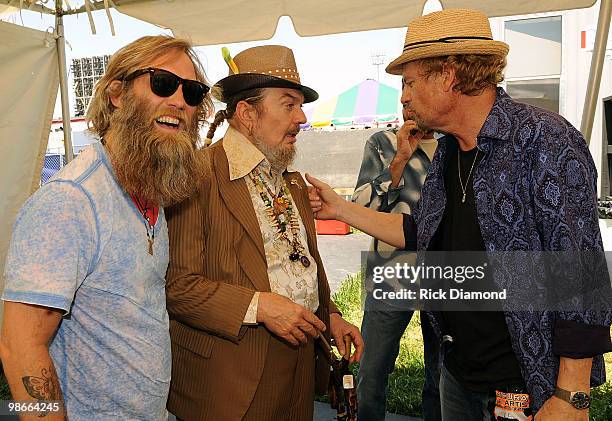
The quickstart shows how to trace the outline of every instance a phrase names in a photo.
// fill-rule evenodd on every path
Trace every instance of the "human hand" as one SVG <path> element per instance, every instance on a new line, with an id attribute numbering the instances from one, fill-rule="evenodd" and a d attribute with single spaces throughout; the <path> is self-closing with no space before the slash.
<path id="1" fill-rule="evenodd" d="M 418 129 L 416 122 L 412 120 L 406 120 L 397 132 L 396 136 L 397 140 L 397 151 L 394 159 L 399 160 L 403 162 L 407 162 L 417 148 L 418 143 L 424 135 L 424 133 Z"/>
<path id="2" fill-rule="evenodd" d="M 308 187 L 309 198 L 312 210 L 316 219 L 326 220 L 329 219 L 338 219 L 342 208 L 347 202 L 336 193 L 333 190 L 329 185 L 306 173 L 305 175 L 306 180 L 313 185 Z"/>
<path id="3" fill-rule="evenodd" d="M 351 350 L 345 350 L 344 337 L 348 335 L 350 337 L 351 341 L 355 348 L 355 352 L 348 358 L 349 362 L 359 361 L 363 352 L 364 343 L 358 328 L 354 325 L 346 321 L 337 313 L 332 313 L 330 316 L 330 334 L 334 339 L 339 352 L 343 356 Z"/>
<path id="4" fill-rule="evenodd" d="M 263 323 L 270 331 L 293 345 L 305 344 L 309 341 L 307 335 L 313 338 L 317 338 L 321 332 L 326 330 L 326 326 L 314 313 L 302 306 L 293 302 L 288 298 L 278 294 L 270 292 L 261 292 L 259 298 L 257 309 L 257 321 Z"/>

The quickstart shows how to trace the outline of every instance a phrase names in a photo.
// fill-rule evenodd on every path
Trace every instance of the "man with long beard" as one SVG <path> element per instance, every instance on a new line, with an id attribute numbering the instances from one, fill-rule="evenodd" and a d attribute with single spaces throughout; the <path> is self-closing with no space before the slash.
<path id="1" fill-rule="evenodd" d="M 295 155 L 296 137 L 305 118 L 301 104 L 316 100 L 318 93 L 301 84 L 292 51 L 283 46 L 262 46 L 247 49 L 228 61 L 231 74 L 214 85 L 213 94 L 228 106 L 218 113 L 207 137 L 211 139 L 218 124 L 226 118 L 230 126 L 222 141 L 207 149 L 213 174 L 202 185 L 197 196 L 168 211 L 171 258 L 168 273 L 167 295 L 173 356 L 172 378 L 168 409 L 182 420 L 312 420 L 315 383 L 319 391 L 325 391 L 329 374 L 329 363 L 320 336 L 333 337 L 344 354 L 343 336 L 348 335 L 357 348 L 350 360 L 360 359 L 363 341 L 357 328 L 342 319 L 330 297 L 329 288 L 317 247 L 314 223 L 304 182 L 299 173 L 287 169 Z"/>
<path id="2" fill-rule="evenodd" d="M 90 420 L 94 419 L 163 420 L 167 418 L 166 403 L 170 379 L 170 343 L 165 298 L 165 274 L 168 262 L 168 236 L 162 207 L 177 203 L 194 192 L 193 186 L 207 174 L 207 167 L 196 147 L 199 120 L 212 110 L 204 74 L 190 43 L 164 35 L 141 38 L 118 51 L 109 62 L 106 73 L 97 85 L 88 113 L 90 128 L 102 139 L 84 151 L 30 198 L 24 205 L 16 222 L 6 265 L 5 307 L 0 352 L 13 398 L 22 401 L 63 401 L 63 407 L 49 407 L 48 419 Z"/>

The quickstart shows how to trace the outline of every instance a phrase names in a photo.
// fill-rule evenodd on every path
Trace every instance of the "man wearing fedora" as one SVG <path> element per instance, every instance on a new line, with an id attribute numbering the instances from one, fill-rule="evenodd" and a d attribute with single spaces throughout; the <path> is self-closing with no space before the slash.
<path id="1" fill-rule="evenodd" d="M 168 220 L 171 256 L 167 279 L 167 295 L 173 356 L 172 377 L 168 409 L 182 420 L 312 420 L 315 387 L 320 394 L 326 391 L 329 375 L 329 361 L 323 343 L 334 337 L 343 353 L 343 337 L 349 334 L 356 349 L 350 360 L 359 360 L 362 350 L 362 338 L 357 328 L 343 320 L 330 297 L 330 291 L 317 247 L 314 221 L 304 181 L 299 173 L 288 169 L 295 155 L 296 136 L 306 119 L 301 106 L 317 99 L 318 93 L 301 84 L 292 50 L 282 46 L 261 46 L 245 50 L 233 58 L 225 56 L 231 73 L 214 86 L 216 98 L 227 104 L 226 109 L 218 112 L 207 137 L 211 139 L 218 124 L 227 118 L 229 127 L 223 139 L 206 149 L 213 175 L 201 186 L 199 195 L 168 211 Z"/>
<path id="2" fill-rule="evenodd" d="M 419 17 L 409 23 L 403 54 L 387 66 L 387 72 L 403 76 L 402 102 L 415 116 L 410 125 L 420 130 L 411 140 L 414 147 L 425 131 L 433 129 L 447 134 L 440 140 L 419 204 L 411 215 L 377 213 L 341 199 L 325 183 L 307 176 L 314 188 L 311 192 L 311 203 L 316 217 L 340 219 L 395 246 L 424 251 L 542 251 L 569 252 L 576 255 L 603 250 L 596 209 L 596 169 L 584 139 L 580 133 L 559 115 L 515 101 L 496 85 L 502 81 L 508 46 L 492 39 L 488 18 L 478 11 L 451 9 Z M 437 312 L 433 314 L 438 333 L 447 340 L 440 383 L 443 420 L 530 419 L 534 412 L 536 421 L 588 419 L 590 387 L 602 384 L 606 378 L 602 354 L 612 351 L 610 332 L 612 316 L 608 303 L 600 309 L 564 311 L 522 311 L 528 308 L 509 308 L 496 312 Z M 525 290 L 533 289 L 533 283 L 520 285 Z M 530 408 L 521 408 L 525 402 L 530 402 Z"/>

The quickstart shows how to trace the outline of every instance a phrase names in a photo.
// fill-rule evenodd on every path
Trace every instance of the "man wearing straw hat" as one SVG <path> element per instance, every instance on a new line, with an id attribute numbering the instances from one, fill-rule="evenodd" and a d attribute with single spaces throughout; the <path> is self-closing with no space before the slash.
<path id="1" fill-rule="evenodd" d="M 361 335 L 356 327 L 343 320 L 330 297 L 329 288 L 317 247 L 314 220 L 309 204 L 306 186 L 300 174 L 288 168 L 295 155 L 295 145 L 300 127 L 306 120 L 301 105 L 317 99 L 318 93 L 301 84 L 292 50 L 282 46 L 261 46 L 244 50 L 233 59 L 224 51 L 231 74 L 214 85 L 214 95 L 228 106 L 217 114 L 208 135 L 210 140 L 218 124 L 227 118 L 229 127 L 223 139 L 206 150 L 214 174 L 200 188 L 199 195 L 168 212 L 171 260 L 167 276 L 167 293 L 173 351 L 172 381 L 168 409 L 182 420 L 312 420 L 315 388 L 324 393 L 329 379 L 329 364 L 323 344 L 333 337 L 343 352 L 343 337 L 348 334 L 357 348 L 351 360 L 360 359 L 362 344 Z"/>
<path id="2" fill-rule="evenodd" d="M 533 252 L 554 251 L 556 255 L 585 257 L 590 251 L 601 256 L 603 248 L 596 210 L 596 168 L 582 135 L 559 115 L 512 100 L 497 84 L 502 81 L 508 46 L 492 39 L 488 18 L 478 11 L 453 9 L 425 15 L 409 22 L 403 53 L 386 68 L 389 73 L 403 76 L 402 103 L 412 111 L 415 121 L 407 124 L 418 130 L 411 140 L 414 147 L 424 131 L 433 129 L 448 134 L 441 139 L 422 192 L 422 199 L 411 216 L 379 213 L 342 200 L 324 183 L 306 175 L 315 188 L 310 195 L 316 217 L 340 219 L 393 245 L 410 249 L 440 251 Z M 610 328 L 612 313 L 605 294 L 595 308 L 540 309 L 528 311 L 530 302 L 495 312 L 436 312 L 434 316 L 438 330 L 447 341 L 440 383 L 443 420 L 484 420 L 497 419 L 528 420 L 536 412 L 535 421 L 568 420 L 588 420 L 590 387 L 606 381 L 602 354 L 611 351 Z M 503 265 L 494 279 L 511 286 L 517 272 L 497 278 L 506 269 Z M 520 278 L 519 290 L 534 290 L 535 279 Z M 602 290 L 609 296 L 609 280 L 603 264 Z M 551 291 L 564 285 L 553 283 Z"/>

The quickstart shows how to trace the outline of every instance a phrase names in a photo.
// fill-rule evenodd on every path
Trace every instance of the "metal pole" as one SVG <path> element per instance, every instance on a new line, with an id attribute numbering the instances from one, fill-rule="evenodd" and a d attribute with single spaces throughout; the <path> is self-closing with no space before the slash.
<path id="1" fill-rule="evenodd" d="M 609 146 L 609 139 L 612 134 L 612 128 L 608 128 L 606 122 L 606 102 L 612 104 L 612 96 L 603 99 L 603 107 L 602 114 L 603 118 L 602 131 L 602 154 L 600 172 L 600 179 L 601 181 L 599 194 L 599 198 L 603 200 L 611 194 L 610 187 L 610 177 L 609 158 L 612 153 L 612 146 Z"/>
<path id="2" fill-rule="evenodd" d="M 64 143 L 66 162 L 70 162 L 73 158 L 73 151 L 70 118 L 70 110 L 68 96 L 68 86 L 66 62 L 65 41 L 64 34 L 63 19 L 62 0 L 56 0 L 56 12 L 55 19 L 57 36 L 56 43 L 58 54 L 58 64 L 62 113 L 64 139 Z"/>
<path id="3" fill-rule="evenodd" d="M 581 131 L 588 145 L 590 141 L 597 102 L 599 92 L 608 36 L 612 14 L 612 0 L 600 0 L 600 7 L 596 34 L 590 70 L 581 123 Z"/>

